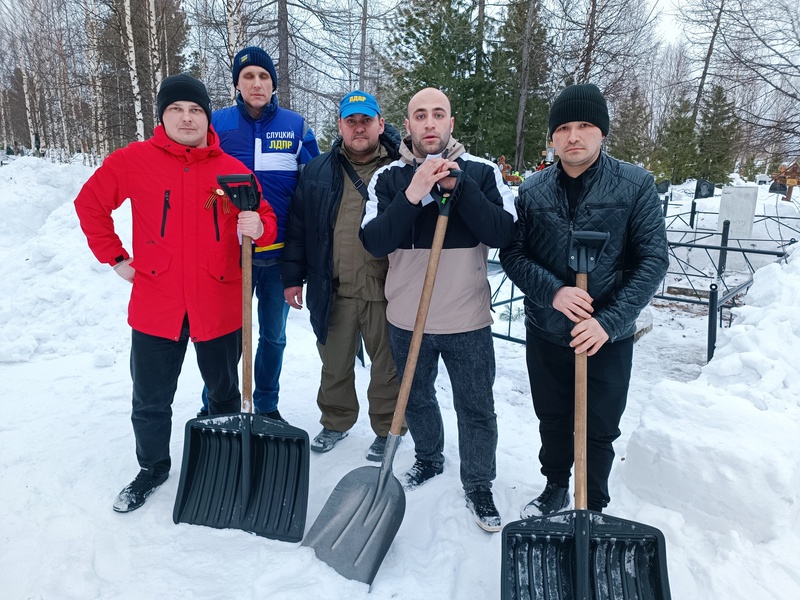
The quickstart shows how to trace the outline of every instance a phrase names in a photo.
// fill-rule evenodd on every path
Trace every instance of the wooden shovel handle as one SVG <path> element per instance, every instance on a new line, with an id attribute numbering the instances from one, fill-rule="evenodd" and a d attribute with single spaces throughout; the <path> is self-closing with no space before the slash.
<path id="1" fill-rule="evenodd" d="M 242 235 L 242 242 L 242 413 L 252 413 L 252 287 L 252 244 L 250 236 Z"/>
<path id="2" fill-rule="evenodd" d="M 399 391 L 390 431 L 394 436 L 399 436 L 404 422 L 406 408 L 415 372 L 423 335 L 431 300 L 448 221 L 448 216 L 440 214 L 438 217 L 422 290 L 420 301 L 404 372 Z"/>
<path id="3" fill-rule="evenodd" d="M 575 356 L 575 396 L 574 419 L 574 448 L 575 482 L 575 510 L 586 510 L 588 505 L 587 484 L 587 353 L 583 352 Z M 588 278 L 587 273 L 576 273 L 576 286 L 585 291 L 588 289 Z"/>

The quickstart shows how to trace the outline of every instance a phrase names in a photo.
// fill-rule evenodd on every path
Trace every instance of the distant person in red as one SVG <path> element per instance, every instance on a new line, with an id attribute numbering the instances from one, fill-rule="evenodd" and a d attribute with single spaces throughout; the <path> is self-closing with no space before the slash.
<path id="1" fill-rule="evenodd" d="M 161 123 L 148 141 L 135 142 L 111 154 L 84 185 L 74 203 L 82 229 L 97 260 L 112 266 L 118 275 L 133 285 L 127 315 L 132 331 L 130 364 L 132 380 L 132 421 L 140 472 L 118 495 L 112 508 L 118 512 L 130 512 L 142 506 L 149 495 L 167 479 L 171 464 L 169 449 L 173 398 L 189 340 L 193 341 L 200 373 L 208 389 L 210 415 L 239 412 L 241 400 L 236 367 L 241 353 L 242 293 L 239 234 L 251 237 L 259 246 L 273 243 L 277 232 L 276 217 L 264 200 L 257 211 L 240 211 L 218 188 L 217 175 L 249 173 L 241 162 L 222 152 L 215 131 L 210 127 L 211 103 L 204 84 L 195 78 L 182 74 L 163 79 L 156 100 Z M 133 255 L 128 254 L 115 230 L 111 213 L 127 199 L 131 199 Z"/>

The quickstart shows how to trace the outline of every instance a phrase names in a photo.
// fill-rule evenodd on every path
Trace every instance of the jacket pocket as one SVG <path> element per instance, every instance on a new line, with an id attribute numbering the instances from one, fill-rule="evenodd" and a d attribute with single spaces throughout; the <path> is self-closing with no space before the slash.
<path id="1" fill-rule="evenodd" d="M 238 253 L 220 251 L 209 254 L 206 267 L 210 276 L 217 281 L 223 283 L 241 281 L 242 277 L 242 270 L 239 261 Z"/>
<path id="2" fill-rule="evenodd" d="M 149 244 L 144 246 L 144 249 L 139 248 L 134 256 L 131 266 L 138 272 L 153 276 L 159 276 L 168 270 L 171 260 L 170 254 L 163 249 L 156 245 Z"/>

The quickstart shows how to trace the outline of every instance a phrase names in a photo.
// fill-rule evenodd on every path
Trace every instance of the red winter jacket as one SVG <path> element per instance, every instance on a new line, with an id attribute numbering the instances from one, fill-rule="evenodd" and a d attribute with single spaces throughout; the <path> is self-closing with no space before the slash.
<path id="1" fill-rule="evenodd" d="M 133 259 L 131 266 L 136 270 L 128 311 L 128 322 L 132 328 L 147 334 L 175 340 L 179 337 L 184 317 L 188 314 L 192 341 L 207 341 L 235 331 L 242 326 L 242 281 L 237 223 L 238 208 L 215 195 L 219 174 L 246 174 L 250 172 L 239 160 L 223 153 L 213 129 L 209 128 L 207 148 L 191 148 L 169 140 L 162 126 L 158 126 L 149 141 L 133 143 L 111 154 L 84 185 L 75 201 L 75 208 L 91 250 L 99 261 L 114 265 L 119 257 L 129 257 L 114 229 L 111 213 L 127 199 L 131 199 Z M 276 218 L 270 206 L 262 200 L 259 210 L 265 233 L 255 241 L 260 247 L 273 243 L 277 233 Z"/>

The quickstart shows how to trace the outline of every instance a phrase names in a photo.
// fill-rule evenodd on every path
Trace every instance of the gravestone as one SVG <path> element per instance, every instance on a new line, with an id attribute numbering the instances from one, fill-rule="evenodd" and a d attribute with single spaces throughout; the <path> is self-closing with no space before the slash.
<path id="1" fill-rule="evenodd" d="M 767 174 L 757 174 L 755 177 L 755 181 L 757 185 L 765 185 L 770 183 L 771 179 L 769 175 Z"/>
<path id="2" fill-rule="evenodd" d="M 658 194 L 664 194 L 668 193 L 671 183 L 669 179 L 666 179 L 656 183 L 656 189 Z"/>
<path id="3" fill-rule="evenodd" d="M 788 188 L 786 184 L 777 182 L 772 182 L 768 191 L 770 193 L 780 194 L 785 196 L 787 194 Z"/>
<path id="4" fill-rule="evenodd" d="M 697 179 L 694 197 L 696 199 L 706 198 L 709 197 L 713 197 L 715 193 L 715 187 L 714 183 L 704 179 Z"/>
<path id="5" fill-rule="evenodd" d="M 717 232 L 721 233 L 725 219 L 730 222 L 729 239 L 747 239 L 752 238 L 754 218 L 758 195 L 758 186 L 723 186 L 722 191 L 717 227 Z M 742 254 L 738 252 L 728 252 L 726 271 L 745 269 L 746 265 Z M 740 242 L 733 242 L 728 245 L 735 247 L 740 247 Z"/>

